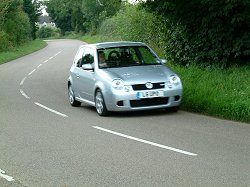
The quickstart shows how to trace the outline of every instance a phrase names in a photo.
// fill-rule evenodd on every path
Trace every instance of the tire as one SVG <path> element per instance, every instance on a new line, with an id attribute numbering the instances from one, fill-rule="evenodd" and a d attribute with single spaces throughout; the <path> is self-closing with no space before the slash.
<path id="1" fill-rule="evenodd" d="M 69 101 L 71 105 L 72 106 L 73 106 L 77 107 L 81 105 L 81 102 L 75 100 L 75 98 L 73 90 L 71 84 L 68 86 L 68 93 Z"/>
<path id="2" fill-rule="evenodd" d="M 96 91 L 95 97 L 95 101 L 96 113 L 97 111 L 98 115 L 103 116 L 107 116 L 109 113 L 109 111 L 107 110 L 103 96 L 100 90 L 99 89 Z"/>

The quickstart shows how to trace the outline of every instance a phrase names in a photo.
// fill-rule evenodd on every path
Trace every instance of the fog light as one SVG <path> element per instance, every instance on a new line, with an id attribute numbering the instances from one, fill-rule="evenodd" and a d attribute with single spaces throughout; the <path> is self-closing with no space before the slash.
<path id="1" fill-rule="evenodd" d="M 124 106 L 123 101 L 118 101 L 117 104 L 117 106 Z"/>
<path id="2" fill-rule="evenodd" d="M 180 96 L 175 96 L 174 99 L 176 101 L 180 100 Z"/>

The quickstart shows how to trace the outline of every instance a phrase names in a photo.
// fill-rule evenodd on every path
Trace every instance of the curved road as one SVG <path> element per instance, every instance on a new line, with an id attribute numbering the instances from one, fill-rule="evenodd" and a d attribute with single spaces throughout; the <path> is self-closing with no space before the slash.
<path id="1" fill-rule="evenodd" d="M 114 114 L 109 117 L 99 117 L 93 108 L 86 105 L 77 108 L 71 107 L 68 101 L 66 81 L 75 53 L 81 42 L 76 40 L 54 40 L 48 41 L 48 46 L 40 51 L 0 66 L 0 186 L 20 186 L 35 187 L 46 186 L 50 187 L 102 186 L 194 186 L 250 186 L 250 125 L 180 111 L 176 113 L 167 113 L 162 110 L 143 112 Z"/>

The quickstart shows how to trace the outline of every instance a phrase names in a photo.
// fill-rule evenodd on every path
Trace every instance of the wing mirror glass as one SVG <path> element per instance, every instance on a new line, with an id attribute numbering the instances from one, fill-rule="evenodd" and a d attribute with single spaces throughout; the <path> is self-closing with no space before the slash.
<path id="1" fill-rule="evenodd" d="M 161 59 L 161 62 L 164 64 L 168 63 L 167 62 L 167 60 L 165 59 Z"/>
<path id="2" fill-rule="evenodd" d="M 94 69 L 91 64 L 83 64 L 82 67 L 83 70 L 93 70 Z"/>

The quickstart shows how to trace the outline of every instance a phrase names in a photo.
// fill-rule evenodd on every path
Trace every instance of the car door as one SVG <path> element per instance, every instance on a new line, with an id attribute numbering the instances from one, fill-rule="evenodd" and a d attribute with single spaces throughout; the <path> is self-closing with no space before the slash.
<path id="1" fill-rule="evenodd" d="M 80 73 L 79 71 L 78 85 L 78 89 L 80 92 L 80 97 L 85 100 L 89 101 L 94 102 L 94 90 L 95 80 L 94 75 L 95 75 L 94 71 L 94 49 L 90 48 L 91 47 L 86 47 L 84 50 L 82 58 L 82 62 L 81 65 L 88 64 L 90 64 L 93 68 L 93 69 L 83 69 L 82 67 Z"/>
<path id="2" fill-rule="evenodd" d="M 79 83 L 79 74 L 81 73 L 82 69 L 81 65 L 82 61 L 83 51 L 84 53 L 84 47 L 80 47 L 75 57 L 74 61 L 74 65 L 72 66 L 70 72 L 71 70 L 72 86 L 74 91 L 75 97 L 80 97 Z"/>

